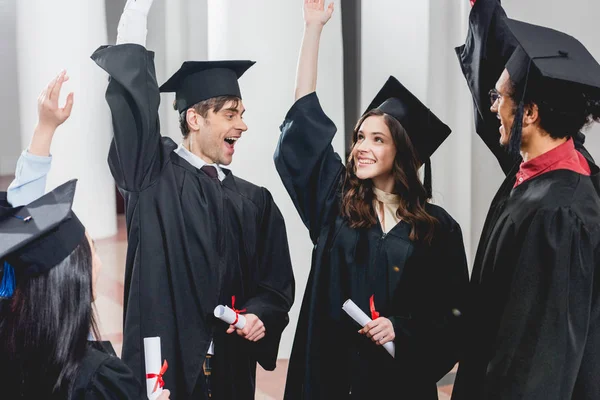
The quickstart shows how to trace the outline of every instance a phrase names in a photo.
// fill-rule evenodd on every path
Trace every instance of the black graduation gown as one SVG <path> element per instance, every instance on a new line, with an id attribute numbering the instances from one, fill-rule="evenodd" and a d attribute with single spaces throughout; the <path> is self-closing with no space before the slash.
<path id="1" fill-rule="evenodd" d="M 496 157 L 507 176 L 492 201 L 479 242 L 470 283 L 469 305 L 464 314 L 468 326 L 452 396 L 453 400 L 509 399 L 600 399 L 600 357 L 596 354 L 600 346 L 600 307 L 598 287 L 600 207 L 598 169 L 583 144 L 585 137 L 579 132 L 574 139 L 576 148 L 589 160 L 593 175 L 586 177 L 570 171 L 560 170 L 541 175 L 513 189 L 521 158 L 513 160 L 499 144 L 498 119 L 490 113 L 476 126 L 478 134 Z M 491 11 L 497 15 L 505 15 L 497 0 L 478 0 L 471 12 L 468 38 L 459 58 L 476 104 L 484 104 L 484 97 L 477 98 L 476 82 L 484 68 L 501 71 L 509 56 L 508 51 L 493 54 L 491 49 L 506 49 L 506 26 L 489 18 Z M 490 54 L 478 51 L 482 48 L 489 49 Z"/>
<path id="2" fill-rule="evenodd" d="M 70 400 L 100 400 L 147 399 L 146 390 L 137 380 L 130 369 L 115 354 L 111 344 L 97 342 L 90 342 L 80 368 L 79 373 L 74 385 Z"/>
<path id="3" fill-rule="evenodd" d="M 308 229 L 314 245 L 312 265 L 301 309 L 289 366 L 285 391 L 285 399 L 334 399 L 353 398 L 362 399 L 389 398 L 389 393 L 398 394 L 394 398 L 421 399 L 437 399 L 436 382 L 452 368 L 457 360 L 457 345 L 460 319 L 453 316 L 452 309 L 462 309 L 462 297 L 469 279 L 460 226 L 440 207 L 428 203 L 426 210 L 440 221 L 432 247 L 409 241 L 410 227 L 402 221 L 385 235 L 379 225 L 366 229 L 351 229 L 339 213 L 340 185 L 344 170 L 343 163 L 330 145 L 337 128 L 322 110 L 316 94 L 312 93 L 298 100 L 289 111 L 281 128 L 282 134 L 274 157 L 277 170 L 301 217 Z M 342 310 L 342 305 L 349 297 L 370 316 L 369 297 L 374 294 L 375 309 L 394 323 L 396 358 L 392 358 L 383 348 L 357 332 L 360 327 Z"/>
<path id="4" fill-rule="evenodd" d="M 128 243 L 125 274 L 123 359 L 144 383 L 143 337 L 161 336 L 162 358 L 168 359 L 169 367 L 164 377 L 173 400 L 188 399 L 198 387 L 201 368 L 211 340 L 214 339 L 213 380 L 213 399 L 248 399 L 254 397 L 257 360 L 267 371 L 275 368 L 281 333 L 289 321 L 288 313 L 294 298 L 294 282 L 284 220 L 269 191 L 236 177 L 226 169 L 227 177 L 221 182 L 212 179 L 174 153 L 177 146 L 171 139 L 160 136 L 158 113 L 160 97 L 154 69 L 153 53 L 138 44 L 100 47 L 91 58 L 111 76 L 105 97 L 112 112 L 114 133 L 108 160 L 111 171 L 125 200 Z M 232 296 L 236 297 L 235 307 L 257 315 L 265 324 L 266 336 L 255 344 L 235 334 L 226 335 L 227 324 L 213 317 L 213 310 L 218 304 L 232 305 Z"/>

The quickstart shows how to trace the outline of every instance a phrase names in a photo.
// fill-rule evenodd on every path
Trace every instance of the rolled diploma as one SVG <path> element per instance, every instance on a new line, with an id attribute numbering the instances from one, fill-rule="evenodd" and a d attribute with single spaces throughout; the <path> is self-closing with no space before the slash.
<path id="1" fill-rule="evenodd" d="M 218 318 L 229 324 L 233 324 L 236 319 L 236 313 L 232 309 L 227 306 L 222 305 L 218 305 L 214 310 L 214 315 Z M 239 313 L 237 317 L 238 321 L 234 326 L 239 329 L 243 329 L 246 323 L 246 320 L 244 316 Z"/>
<path id="2" fill-rule="evenodd" d="M 350 298 L 343 303 L 342 309 L 354 320 L 363 328 L 368 322 L 372 321 Z M 393 342 L 388 342 L 382 345 L 390 355 L 395 358 L 395 346 Z"/>
<path id="3" fill-rule="evenodd" d="M 144 340 L 145 366 L 146 374 L 159 374 L 161 369 L 161 346 L 160 337 L 146 337 Z M 146 381 L 147 395 L 149 400 L 154 400 L 161 394 L 163 390 L 159 385 L 154 393 L 153 392 L 156 382 L 158 378 L 147 378 Z"/>

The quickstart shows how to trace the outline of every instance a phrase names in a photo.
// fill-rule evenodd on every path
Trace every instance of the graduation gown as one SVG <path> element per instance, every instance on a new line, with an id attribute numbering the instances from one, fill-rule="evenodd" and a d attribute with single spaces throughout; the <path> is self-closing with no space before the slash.
<path id="1" fill-rule="evenodd" d="M 481 235 L 471 276 L 468 307 L 464 314 L 468 326 L 452 396 L 452 400 L 513 399 L 575 400 L 600 398 L 600 355 L 600 305 L 597 278 L 599 264 L 600 192 L 598 169 L 583 144 L 586 136 L 579 132 L 574 138 L 575 146 L 588 160 L 593 174 L 588 178 L 571 171 L 559 170 L 540 175 L 513 188 L 521 160 L 510 157 L 499 144 L 498 119 L 490 112 L 476 127 L 477 133 L 496 157 L 506 177 L 492 201 Z M 479 0 L 471 11 L 468 38 L 458 57 L 473 95 L 474 104 L 485 104 L 484 96 L 477 97 L 476 83 L 487 68 L 501 72 L 510 55 L 508 51 L 498 52 L 506 43 L 506 27 L 493 18 L 505 14 L 496 0 Z M 490 53 L 479 52 L 486 47 Z"/>
<path id="2" fill-rule="evenodd" d="M 210 342 L 214 340 L 213 379 L 213 399 L 254 399 L 257 360 L 267 371 L 275 368 L 281 334 L 288 322 L 288 312 L 294 299 L 294 282 L 284 220 L 269 191 L 236 177 L 228 169 L 222 182 L 213 179 L 174 153 L 177 146 L 172 140 L 160 135 L 158 109 L 160 99 L 152 53 L 137 44 L 100 47 L 91 58 L 110 75 L 106 98 L 112 113 L 114 135 L 108 159 L 109 167 L 125 200 L 128 241 L 125 276 L 123 360 L 129 365 L 141 382 L 145 382 L 143 337 L 161 336 L 162 357 L 170 363 L 164 378 L 173 400 L 187 399 L 197 392 L 201 370 Z M 235 307 L 257 315 L 265 324 L 266 336 L 255 344 L 234 334 L 225 334 L 228 325 L 213 316 L 213 309 L 220 304 L 231 306 L 235 295 Z M 192 398 L 202 398 L 198 392 Z"/>
<path id="3" fill-rule="evenodd" d="M 409 241 L 410 226 L 402 221 L 385 235 L 379 224 L 367 229 L 351 229 L 339 212 L 341 183 L 345 168 L 330 144 L 337 129 L 321 108 L 315 92 L 296 101 L 281 126 L 282 134 L 274 157 L 277 170 L 309 233 L 314 245 L 311 270 L 304 296 L 290 360 L 285 391 L 285 399 L 359 399 L 388 398 L 390 392 L 396 394 L 394 398 L 437 399 L 436 382 L 452 368 L 457 360 L 457 346 L 460 318 L 454 317 L 451 310 L 462 308 L 462 297 L 469 278 L 460 226 L 441 207 L 426 204 L 426 210 L 440 222 L 431 246 Z M 360 327 L 342 310 L 343 303 L 350 298 L 370 316 L 369 299 L 374 294 L 375 309 L 394 324 L 396 353 L 393 359 L 383 348 L 357 332 Z"/>
<path id="4" fill-rule="evenodd" d="M 98 342 L 89 342 L 88 348 L 81 365 L 78 376 L 74 384 L 70 400 L 98 400 L 147 399 L 146 390 L 137 380 L 130 369 L 118 358 L 109 342 L 102 343 Z"/>

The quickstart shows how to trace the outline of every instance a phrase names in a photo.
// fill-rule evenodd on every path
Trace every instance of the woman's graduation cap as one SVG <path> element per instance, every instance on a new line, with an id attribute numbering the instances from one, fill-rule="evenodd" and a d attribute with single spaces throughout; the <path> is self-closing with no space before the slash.
<path id="1" fill-rule="evenodd" d="M 589 52 L 582 43 L 575 38 L 560 31 L 507 18 L 505 22 L 519 44 L 506 65 L 510 78 L 515 84 L 521 94 L 514 121 L 511 131 L 510 144 L 510 151 L 515 152 L 520 152 L 522 123 L 524 108 L 524 100 L 527 88 L 534 84 L 550 88 L 554 84 L 571 84 L 583 93 L 600 93 L 600 65 Z"/>
<path id="2" fill-rule="evenodd" d="M 160 92 L 175 92 L 176 98 L 173 104 L 174 108 L 180 113 L 186 110 L 190 107 L 200 102 L 214 97 L 223 96 L 235 96 L 241 98 L 241 92 L 239 87 L 238 80 L 255 62 L 247 60 L 227 60 L 225 61 L 190 61 L 184 62 L 178 71 L 160 87 Z"/>
<path id="3" fill-rule="evenodd" d="M 4 260 L 3 289 L 2 297 L 9 297 L 13 294 L 6 285 L 10 286 L 10 282 L 4 282 L 12 273 L 12 266 L 16 269 L 19 276 L 30 276 L 44 273 L 68 257 L 82 241 L 86 230 L 72 210 L 72 206 L 77 180 L 71 180 L 29 204 L 25 206 L 13 208 L 5 211 L 0 217 L 0 259 Z"/>
<path id="4" fill-rule="evenodd" d="M 390 76 L 368 107 L 365 113 L 376 108 L 398 120 L 409 136 L 420 160 L 425 166 L 424 185 L 430 197 L 432 196 L 430 157 L 450 134 L 452 130 L 436 116 L 415 96 L 394 77 Z"/>

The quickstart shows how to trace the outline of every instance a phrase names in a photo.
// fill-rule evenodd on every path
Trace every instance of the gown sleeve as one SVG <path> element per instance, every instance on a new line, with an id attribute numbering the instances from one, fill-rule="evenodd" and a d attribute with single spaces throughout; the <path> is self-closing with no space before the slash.
<path id="1" fill-rule="evenodd" d="M 145 390 L 135 378 L 131 370 L 117 357 L 108 357 L 99 367 L 88 387 L 83 398 L 86 400 L 96 400 L 147 399 Z"/>
<path id="2" fill-rule="evenodd" d="M 279 345 L 284 328 L 289 324 L 289 318 L 288 313 L 294 301 L 294 279 L 290 256 L 285 223 L 282 215 L 269 192 L 264 188 L 265 206 L 261 220 L 260 237 L 258 253 L 260 271 L 258 273 L 258 287 L 256 295 L 246 301 L 244 307 L 247 311 L 258 316 L 265 325 L 266 331 L 265 337 L 256 343 L 250 343 L 254 348 L 257 360 L 265 370 L 275 369 Z"/>
<path id="3" fill-rule="evenodd" d="M 38 156 L 29 153 L 28 150 L 24 150 L 18 160 L 15 172 L 15 177 L 9 186 L 7 192 L 7 201 L 14 207 L 25 205 L 44 195 L 45 191 L 47 176 L 51 167 L 52 157 Z"/>
<path id="4" fill-rule="evenodd" d="M 331 142 L 337 130 L 334 124 L 325 114 L 321 107 L 317 95 L 313 92 L 297 100 L 287 114 L 281 128 L 281 136 L 274 155 L 275 165 L 281 179 L 304 223 L 309 230 L 311 239 L 315 244 L 321 229 L 333 214 L 338 197 L 338 190 L 344 167 L 339 156 L 334 152 Z"/>
<path id="5" fill-rule="evenodd" d="M 396 359 L 404 366 L 412 371 L 418 369 L 421 376 L 428 376 L 436 382 L 449 372 L 459 360 L 464 323 L 462 313 L 467 300 L 466 296 L 469 279 L 467 263 L 461 228 L 458 223 L 454 222 L 445 230 L 439 230 L 424 259 L 415 267 L 423 272 L 413 296 L 415 302 L 414 313 L 408 317 L 393 316 L 389 318 L 394 326 L 396 350 Z"/>
<path id="6" fill-rule="evenodd" d="M 499 1 L 479 1 L 472 7 L 469 17 L 469 26 L 465 44 L 455 49 L 462 71 L 472 95 L 474 108 L 475 128 L 477 134 L 496 158 L 505 175 L 509 175 L 513 167 L 518 160 L 507 152 L 499 143 L 500 136 L 499 131 L 500 123 L 496 116 L 490 109 L 489 91 L 493 89 L 505 66 L 517 45 L 516 41 L 508 29 L 505 20 L 506 14 Z"/>
<path id="7" fill-rule="evenodd" d="M 161 151 L 161 143 L 158 108 L 160 101 L 160 95 L 156 77 L 153 52 L 148 51 L 142 46 L 134 44 L 125 44 L 114 46 L 104 46 L 95 51 L 91 58 L 110 75 L 109 82 L 106 92 L 106 99 L 111 111 L 114 134 L 109 153 L 108 161 L 111 172 L 118 186 L 127 191 L 139 192 L 151 185 L 158 176 L 162 168 Z"/>
<path id="8" fill-rule="evenodd" d="M 597 241 L 588 229 L 568 206 L 547 210 L 539 210 L 534 216 L 524 237 L 522 250 L 515 267 L 509 298 L 502 317 L 496 340 L 496 352 L 488 366 L 485 386 L 490 399 L 513 399 L 518 398 L 554 400 L 575 398 L 573 392 L 586 350 L 587 343 L 595 338 L 587 337 L 593 325 L 592 316 L 597 313 L 598 293 L 594 283 L 594 275 L 598 265 L 597 254 Z"/>

